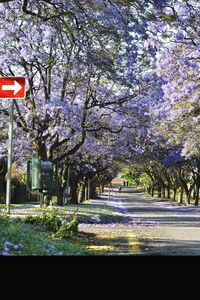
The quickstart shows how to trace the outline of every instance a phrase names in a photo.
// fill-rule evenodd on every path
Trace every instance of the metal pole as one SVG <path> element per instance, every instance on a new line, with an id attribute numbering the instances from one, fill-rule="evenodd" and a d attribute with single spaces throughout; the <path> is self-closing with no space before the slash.
<path id="1" fill-rule="evenodd" d="M 66 193 L 67 191 L 66 196 L 66 202 L 64 203 L 68 203 L 69 193 L 69 186 L 70 172 L 70 164 L 68 167 L 67 183 L 66 191 L 67 189 Z"/>
<path id="2" fill-rule="evenodd" d="M 90 178 L 88 181 L 88 200 L 90 200 Z"/>
<path id="3" fill-rule="evenodd" d="M 87 194 L 88 188 L 88 184 L 89 183 L 85 182 L 85 202 L 87 199 Z"/>
<path id="4" fill-rule="evenodd" d="M 12 150 L 13 130 L 13 126 L 14 108 L 14 102 L 12 98 L 10 106 L 9 119 L 9 129 L 8 138 L 9 136 L 8 143 L 8 159 L 7 170 L 7 179 L 6 196 L 6 207 L 7 213 L 10 213 L 11 192 L 11 186 L 12 168 Z"/>

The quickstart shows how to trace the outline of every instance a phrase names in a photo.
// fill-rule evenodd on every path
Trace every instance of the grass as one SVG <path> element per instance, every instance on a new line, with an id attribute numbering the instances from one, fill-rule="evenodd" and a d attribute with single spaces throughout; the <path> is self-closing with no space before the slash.
<path id="1" fill-rule="evenodd" d="M 56 206 L 45 208 L 40 208 L 39 204 L 35 207 L 31 207 L 30 208 L 31 204 L 11 204 L 10 209 L 11 207 L 11 212 L 12 216 L 20 216 L 22 217 L 28 215 L 35 215 L 44 212 L 50 211 L 55 208 L 58 212 L 59 215 L 67 219 L 72 215 L 75 214 L 80 222 L 85 223 L 97 223 L 96 219 L 100 219 L 102 223 L 122 222 L 123 218 L 123 215 L 117 211 L 115 207 L 108 205 L 105 199 L 102 202 L 101 198 L 100 200 L 90 200 L 85 202 L 78 205 L 71 204 L 61 207 Z M 5 211 L 5 205 L 1 205 L 0 210 Z"/>
<path id="2" fill-rule="evenodd" d="M 39 204 L 31 207 L 31 203 L 23 204 L 11 204 L 11 217 L 0 217 L 0 253 L 4 251 L 5 243 L 8 242 L 17 245 L 21 245 L 18 249 L 14 249 L 11 245 L 9 252 L 11 255 L 26 256 L 31 256 L 35 255 L 46 256 L 58 255 L 69 256 L 89 256 L 112 255 L 118 253 L 118 246 L 123 241 L 116 236 L 108 236 L 105 233 L 105 237 L 96 235 L 97 234 L 91 236 L 89 232 L 79 232 L 77 236 L 63 240 L 59 240 L 43 227 L 34 224 L 26 224 L 22 221 L 24 216 L 31 215 L 39 215 L 44 212 L 49 212 L 56 210 L 58 216 L 66 219 L 71 218 L 71 216 L 75 214 L 80 223 L 97 223 L 99 218 L 101 223 L 112 223 L 121 222 L 124 218 L 123 214 L 119 213 L 116 208 L 108 203 L 105 195 L 105 198 L 87 201 L 78 205 L 71 204 L 61 207 L 56 206 L 45 208 L 40 208 Z M 2 204 L 0 207 L 0 213 L 5 211 L 6 206 Z M 128 243 L 126 247 L 128 249 Z"/>
<path id="3" fill-rule="evenodd" d="M 5 253 L 5 248 L 7 244 L 7 255 L 28 256 L 57 256 L 61 255 L 66 256 L 86 256 L 97 255 L 97 253 L 88 249 L 84 244 L 86 238 L 82 237 L 76 237 L 70 238 L 66 240 L 59 240 L 52 237 L 52 233 L 45 230 L 40 226 L 33 225 L 29 224 L 24 224 L 21 219 L 12 219 L 6 216 L 0 216 L 0 253 Z M 19 249 L 14 249 L 16 247 Z"/>
<path id="4" fill-rule="evenodd" d="M 95 217 L 100 218 L 100 220 L 104 223 L 114 222 L 118 222 L 122 221 L 123 217 L 121 213 L 117 212 L 113 206 L 109 205 L 104 202 L 100 200 L 99 201 L 95 200 L 89 200 L 79 205 L 75 205 L 71 204 L 70 205 L 59 208 L 60 212 L 65 214 L 76 213 L 76 215 L 80 217 L 80 221 L 86 222 L 93 223 L 91 218 Z"/>

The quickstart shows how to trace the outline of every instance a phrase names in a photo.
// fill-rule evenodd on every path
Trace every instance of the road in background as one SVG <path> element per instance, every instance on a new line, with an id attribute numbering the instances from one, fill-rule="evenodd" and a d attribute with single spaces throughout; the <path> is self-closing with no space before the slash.
<path id="1" fill-rule="evenodd" d="M 192 206 L 177 206 L 176 203 L 164 200 L 147 197 L 144 196 L 144 192 L 132 187 L 126 187 L 120 192 L 115 187 L 111 192 L 108 201 L 107 192 L 104 193 L 103 198 L 97 201 L 103 202 L 108 205 L 113 207 L 113 210 L 120 212 L 127 217 L 127 222 L 120 224 L 106 224 L 82 225 L 81 228 L 85 231 L 96 233 L 98 237 L 97 247 L 101 245 L 101 249 L 108 249 L 108 254 L 137 255 L 200 255 L 200 208 Z"/>

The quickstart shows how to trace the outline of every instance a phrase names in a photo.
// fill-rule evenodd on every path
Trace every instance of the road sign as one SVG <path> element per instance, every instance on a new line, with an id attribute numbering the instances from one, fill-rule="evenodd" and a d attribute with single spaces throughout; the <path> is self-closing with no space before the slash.
<path id="1" fill-rule="evenodd" d="M 25 77 L 0 77 L 0 99 L 24 99 L 25 97 L 25 89 L 26 91 L 25 82 Z"/>
<path id="2" fill-rule="evenodd" d="M 12 167 L 12 151 L 13 129 L 14 107 L 14 100 L 12 99 L 24 99 L 26 96 L 26 81 L 25 77 L 0 77 L 0 99 L 11 99 L 9 115 L 9 122 L 8 143 L 8 163 L 7 180 L 6 195 L 6 199 L 7 213 L 10 213 L 11 187 Z"/>

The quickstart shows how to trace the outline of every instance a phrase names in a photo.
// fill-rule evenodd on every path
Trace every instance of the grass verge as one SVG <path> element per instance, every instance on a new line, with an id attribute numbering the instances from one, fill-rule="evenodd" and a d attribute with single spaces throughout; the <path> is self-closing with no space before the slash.
<path id="1" fill-rule="evenodd" d="M 118 211 L 115 207 L 106 203 L 106 201 L 96 200 L 98 201 L 92 200 L 85 202 L 77 205 L 71 204 L 60 207 L 61 206 L 56 206 L 44 208 L 40 208 L 39 204 L 35 205 L 27 204 L 11 204 L 11 213 L 12 217 L 24 217 L 28 215 L 38 215 L 45 212 L 49 212 L 56 209 L 59 216 L 66 218 L 66 219 L 75 214 L 77 218 L 80 223 L 88 223 L 92 224 L 99 223 L 111 223 L 122 222 L 124 219 L 124 215 Z M 0 206 L 0 211 L 5 212 L 6 208 L 4 204 L 4 206 Z"/>
<path id="2" fill-rule="evenodd" d="M 65 240 L 60 240 L 52 237 L 52 233 L 49 232 L 40 226 L 29 224 L 24 224 L 21 219 L 12 219 L 6 216 L 0 216 L 0 255 L 3 256 L 63 256 L 79 256 L 98 255 L 95 251 L 88 250 L 86 246 L 84 246 L 85 238 L 77 236 L 78 237 L 69 238 Z"/>

